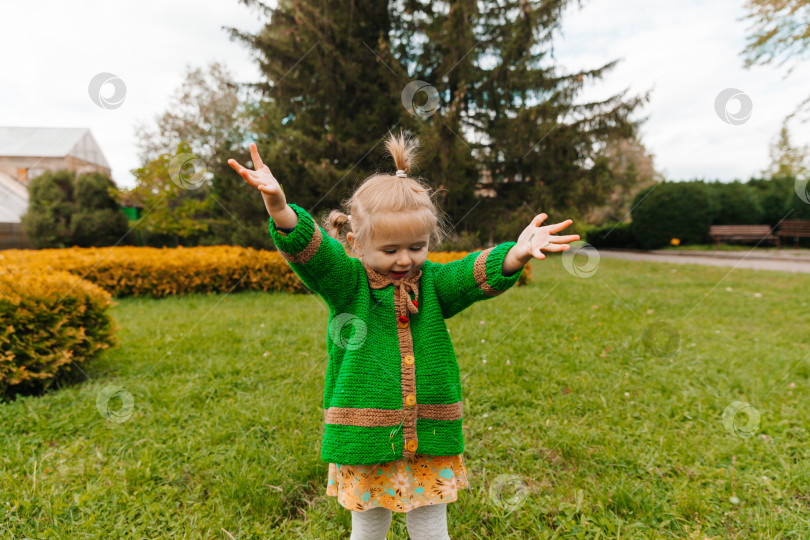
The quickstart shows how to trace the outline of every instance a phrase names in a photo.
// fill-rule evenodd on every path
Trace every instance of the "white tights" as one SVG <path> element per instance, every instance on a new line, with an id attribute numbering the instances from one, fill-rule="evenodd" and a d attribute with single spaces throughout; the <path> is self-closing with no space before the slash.
<path id="1" fill-rule="evenodd" d="M 411 540 L 451 540 L 448 534 L 446 514 L 447 503 L 442 503 L 418 507 L 406 512 L 406 525 Z M 384 507 L 377 507 L 361 512 L 352 511 L 352 531 L 350 540 L 384 540 L 389 529 L 392 519 L 392 511 Z"/>

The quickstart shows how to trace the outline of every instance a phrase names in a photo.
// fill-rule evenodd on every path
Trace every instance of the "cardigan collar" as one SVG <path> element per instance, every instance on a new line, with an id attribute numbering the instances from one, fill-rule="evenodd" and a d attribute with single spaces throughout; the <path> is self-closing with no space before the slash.
<path id="1" fill-rule="evenodd" d="M 371 288 L 376 289 L 380 289 L 392 284 L 395 286 L 395 304 L 399 315 L 407 315 L 406 311 L 412 313 L 418 313 L 418 300 L 419 282 L 422 272 L 421 266 L 416 272 L 412 271 L 401 279 L 394 279 L 389 276 L 381 274 L 366 264 L 365 262 L 361 261 L 366 271 Z M 410 300 L 409 291 L 413 292 L 415 297 L 414 301 Z"/>

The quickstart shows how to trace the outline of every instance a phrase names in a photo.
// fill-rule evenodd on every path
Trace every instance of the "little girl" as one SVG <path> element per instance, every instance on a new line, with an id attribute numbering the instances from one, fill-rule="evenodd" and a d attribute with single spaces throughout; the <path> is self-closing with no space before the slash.
<path id="1" fill-rule="evenodd" d="M 563 252 L 578 235 L 551 236 L 571 224 L 571 220 L 540 227 L 547 214 L 537 215 L 515 242 L 506 242 L 443 265 L 426 260 L 431 241 L 438 244 L 449 234 L 427 184 L 409 176 L 416 146 L 391 134 L 385 144 L 398 169 L 395 175 L 375 174 L 365 180 L 347 202 L 348 215 L 333 209 L 320 227 L 303 208 L 287 202 L 279 184 L 258 154 L 255 144 L 250 145 L 255 172 L 232 159 L 227 162 L 250 184 L 260 190 L 270 216 L 269 231 L 278 251 L 307 287 L 323 298 L 330 310 L 326 345 L 329 357 L 323 402 L 325 426 L 320 458 L 329 464 L 327 493 L 352 512 L 352 540 L 384 540 L 395 512 L 406 513 L 407 528 L 411 539 L 448 539 L 446 505 L 457 500 L 457 489 L 470 487 L 463 459 L 462 398 L 458 364 L 445 321 L 472 304 L 501 294 L 516 283 L 524 266 L 533 258 L 545 259 L 541 250 Z"/>

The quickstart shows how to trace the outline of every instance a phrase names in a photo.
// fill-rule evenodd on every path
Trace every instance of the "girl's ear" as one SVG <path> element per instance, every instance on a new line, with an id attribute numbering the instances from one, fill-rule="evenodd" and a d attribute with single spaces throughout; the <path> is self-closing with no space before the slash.
<path id="1" fill-rule="evenodd" d="M 349 242 L 351 251 L 356 253 L 355 240 L 355 236 L 353 232 L 349 232 L 348 234 L 347 232 L 347 241 Z"/>

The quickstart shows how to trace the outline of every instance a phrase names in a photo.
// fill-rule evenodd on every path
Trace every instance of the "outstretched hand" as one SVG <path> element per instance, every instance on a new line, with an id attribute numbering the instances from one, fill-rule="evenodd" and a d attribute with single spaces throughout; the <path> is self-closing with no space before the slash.
<path id="1" fill-rule="evenodd" d="M 550 225 L 539 226 L 548 217 L 544 212 L 533 219 L 529 226 L 521 233 L 514 247 L 517 256 L 526 261 L 532 258 L 544 259 L 543 250 L 553 252 L 565 251 L 571 248 L 566 243 L 580 239 L 579 235 L 556 236 L 552 234 L 569 226 L 573 222 L 570 218 L 562 222 Z"/>
<path id="2" fill-rule="evenodd" d="M 261 191 L 268 205 L 268 209 L 274 208 L 278 209 L 286 207 L 286 198 L 279 183 L 273 175 L 267 165 L 265 165 L 259 155 L 255 143 L 251 143 L 250 148 L 251 156 L 255 170 L 248 169 L 240 164 L 234 159 L 229 159 L 227 163 L 243 177 L 248 183 Z"/>

